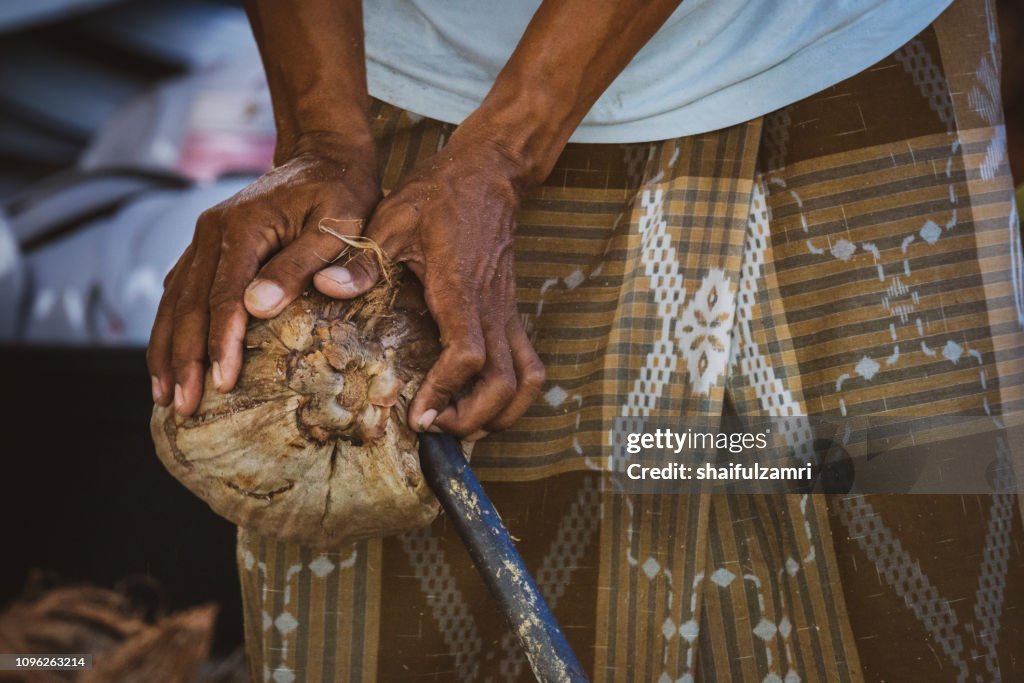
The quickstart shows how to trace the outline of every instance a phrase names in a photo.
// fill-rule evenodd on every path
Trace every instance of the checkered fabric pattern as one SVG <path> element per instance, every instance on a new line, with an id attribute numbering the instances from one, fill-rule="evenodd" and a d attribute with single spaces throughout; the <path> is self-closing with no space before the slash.
<path id="1" fill-rule="evenodd" d="M 604 485 L 613 419 L 718 416 L 727 408 L 743 415 L 787 417 L 795 435 L 806 427 L 806 416 L 970 414 L 994 419 L 1024 409 L 1024 266 L 998 95 L 999 51 L 992 5 L 980 0 L 958 0 L 931 27 L 866 72 L 763 118 L 702 136 L 630 145 L 569 145 L 547 182 L 521 205 L 515 248 L 520 314 L 549 375 L 542 395 L 514 429 L 484 439 L 472 460 L 578 655 L 594 681 L 1024 681 L 1024 534 L 1016 496 L 625 495 Z M 428 528 L 324 554 L 240 532 L 238 549 L 251 676 L 266 681 L 531 681 L 529 668 L 444 517 Z M 385 186 L 443 145 L 453 127 L 376 103 L 375 120 Z M 1024 444 L 1000 443 L 1008 458 Z"/>

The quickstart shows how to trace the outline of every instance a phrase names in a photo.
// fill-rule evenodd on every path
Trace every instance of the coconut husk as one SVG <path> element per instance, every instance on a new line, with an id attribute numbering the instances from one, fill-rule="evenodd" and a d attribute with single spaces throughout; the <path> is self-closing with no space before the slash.
<path id="1" fill-rule="evenodd" d="M 30 590 L 28 596 L 12 604 L 0 614 L 0 652 L 45 655 L 93 654 L 93 668 L 84 670 L 26 671 L 0 671 L 1 683 L 143 683 L 182 683 L 196 680 L 201 666 L 208 658 L 217 608 L 209 605 L 150 621 L 147 609 L 124 592 L 89 586 L 65 586 L 44 590 Z"/>
<path id="2" fill-rule="evenodd" d="M 204 605 L 163 618 L 154 625 L 135 634 L 120 646 L 96 658 L 93 669 L 85 671 L 76 679 L 76 683 L 181 683 L 198 680 L 200 668 L 209 655 L 217 609 L 215 605 Z"/>
<path id="3" fill-rule="evenodd" d="M 339 302 L 314 292 L 304 294 L 273 320 L 253 321 L 246 334 L 243 366 L 236 388 L 228 394 L 217 393 L 208 374 L 201 403 L 195 415 L 183 419 L 170 408 L 155 407 L 150 427 L 158 456 L 170 472 L 221 516 L 254 532 L 319 548 L 334 549 L 352 540 L 392 534 L 430 523 L 439 509 L 420 472 L 416 434 L 406 424 L 407 407 L 426 372 L 440 353 L 438 332 L 423 303 L 421 287 L 414 277 L 399 272 L 356 302 Z"/>

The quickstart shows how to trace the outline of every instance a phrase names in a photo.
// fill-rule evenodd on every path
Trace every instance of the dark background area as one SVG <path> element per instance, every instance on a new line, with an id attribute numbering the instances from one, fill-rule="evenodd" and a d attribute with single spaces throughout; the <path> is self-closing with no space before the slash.
<path id="1" fill-rule="evenodd" d="M 2 509 L 3 551 L 0 566 L 0 605 L 18 596 L 33 569 L 41 569 L 65 581 L 86 581 L 109 587 L 128 577 L 147 577 L 160 586 L 168 609 L 215 601 L 221 607 L 215 650 L 223 654 L 241 643 L 240 597 L 234 568 L 234 529 L 195 498 L 165 472 L 154 455 L 148 429 L 150 409 L 149 381 L 142 348 L 0 347 L 0 375 L 5 393 Z M 95 2 L 72 16 L 52 16 L 15 27 L 0 36 L 0 56 L 19 46 L 44 45 L 73 59 L 115 72 L 124 84 L 124 99 L 151 85 L 187 71 L 191 66 L 177 59 L 137 50 L 82 22 L 118 3 Z M 0 203 L 31 183 L 73 164 L 94 132 L 84 111 L 79 128 L 48 117 L 15 98 L 0 96 L 0 182 Z M 1012 163 L 1018 186 L 1024 177 L 1024 2 L 1000 2 L 1004 56 L 1004 96 Z M 27 153 L 24 143 L 35 137 L 43 141 Z M 0 67 L 0 87 L 12 66 Z"/>
<path id="2" fill-rule="evenodd" d="M 34 573 L 43 575 L 47 584 L 90 584 L 114 588 L 126 582 L 151 586 L 158 602 L 168 611 L 211 602 L 220 606 L 214 652 L 223 657 L 242 643 L 241 601 L 234 561 L 235 529 L 173 479 L 157 461 L 147 428 L 152 405 L 143 348 L 137 345 L 115 348 L 0 346 L 0 376 L 4 393 L 2 458 L 0 608 L 22 594 Z M 0 5 L 0 207 L 9 209 L 40 182 L 73 167 L 89 143 L 118 108 L 152 88 L 217 63 L 203 46 L 174 45 L 180 36 L 236 35 L 241 2 L 196 1 L 182 2 L 91 0 L 65 2 L 41 0 Z M 66 64 L 80 68 L 48 83 L 43 80 Z M 80 96 L 81 107 L 66 106 Z"/>
<path id="3" fill-rule="evenodd" d="M 154 581 L 168 609 L 178 609 L 209 602 L 220 604 L 215 650 L 223 655 L 241 643 L 241 601 L 234 564 L 235 531 L 232 525 L 213 513 L 165 471 L 154 453 L 148 430 L 151 401 L 143 351 L 135 350 L 95 349 L 0 349 L 0 372 L 7 395 L 2 506 L 3 560 L 0 564 L 0 604 L 18 596 L 33 569 L 43 570 L 59 581 L 86 581 L 111 588 L 124 579 Z"/>

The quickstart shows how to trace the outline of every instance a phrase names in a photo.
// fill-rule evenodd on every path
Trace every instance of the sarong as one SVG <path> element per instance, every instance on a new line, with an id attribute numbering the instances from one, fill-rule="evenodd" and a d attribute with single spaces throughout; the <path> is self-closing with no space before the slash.
<path id="1" fill-rule="evenodd" d="M 957 0 L 934 24 L 879 64 L 831 88 L 755 121 L 698 136 L 625 146 L 569 144 L 547 181 L 523 200 L 515 242 L 519 311 L 548 374 L 542 395 L 513 429 L 480 441 L 471 461 L 592 681 L 1024 681 L 1024 534 L 1016 495 L 629 495 L 601 485 L 613 421 L 622 415 L 669 419 L 719 415 L 728 408 L 741 415 L 1004 415 L 1024 408 L 1024 270 L 999 97 L 999 49 L 992 3 Z M 528 665 L 444 516 L 428 528 L 324 553 L 239 531 L 238 551 L 250 672 L 253 681 L 532 681 Z M 376 102 L 373 118 L 385 188 L 393 188 L 401 174 L 442 147 L 454 127 Z"/>

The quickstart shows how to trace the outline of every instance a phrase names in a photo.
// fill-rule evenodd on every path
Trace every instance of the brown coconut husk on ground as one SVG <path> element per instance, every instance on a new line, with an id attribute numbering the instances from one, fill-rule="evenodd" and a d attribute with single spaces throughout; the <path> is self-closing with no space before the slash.
<path id="1" fill-rule="evenodd" d="M 92 654 L 96 656 L 111 651 L 147 628 L 147 624 L 128 598 L 118 592 L 92 587 L 64 587 L 51 590 L 34 598 L 17 601 L 0 614 L 0 652 L 26 654 Z M 0 673 L 0 682 L 47 683 L 61 681 L 77 680 L 78 671 L 9 671 Z"/>
<path id="2" fill-rule="evenodd" d="M 0 672 L 0 683 L 135 683 L 180 683 L 197 680 L 201 667 L 209 655 L 216 611 L 213 605 L 202 606 L 151 621 L 145 615 L 146 610 L 123 592 L 90 586 L 65 586 L 42 591 L 13 603 L 0 614 L 0 652 L 45 655 L 92 654 L 94 659 L 92 670 L 16 671 Z"/>
<path id="3" fill-rule="evenodd" d="M 96 659 L 94 669 L 83 671 L 76 683 L 175 683 L 198 680 L 201 666 L 208 659 L 217 609 L 213 604 L 194 608 L 163 618 L 151 627 L 143 630 L 117 648 Z"/>
<path id="4" fill-rule="evenodd" d="M 208 375 L 204 394 L 196 415 L 183 419 L 170 408 L 155 407 L 150 427 L 159 457 L 170 472 L 222 516 L 257 533 L 329 550 L 352 540 L 391 534 L 428 524 L 437 516 L 438 504 L 425 484 L 419 465 L 416 436 L 406 424 L 407 407 L 426 372 L 439 354 L 438 332 L 423 303 L 421 287 L 413 276 L 399 273 L 355 302 L 340 302 L 315 293 L 306 293 L 273 320 L 252 322 L 246 334 L 243 366 L 236 389 L 226 395 L 216 392 Z"/>

